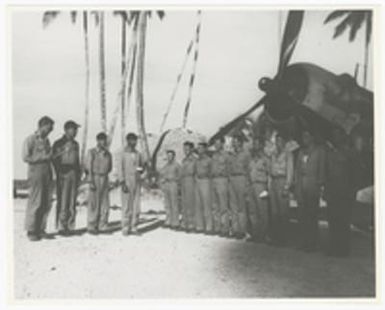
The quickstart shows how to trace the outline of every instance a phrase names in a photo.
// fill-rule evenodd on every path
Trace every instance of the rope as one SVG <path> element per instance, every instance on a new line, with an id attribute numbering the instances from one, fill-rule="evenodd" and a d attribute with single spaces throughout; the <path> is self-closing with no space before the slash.
<path id="1" fill-rule="evenodd" d="M 192 72 L 190 76 L 189 88 L 188 92 L 188 96 L 184 112 L 183 121 L 183 128 L 186 128 L 188 115 L 191 103 L 193 86 L 194 86 L 196 70 L 197 62 L 199 54 L 199 41 L 200 37 L 201 21 L 201 12 L 202 11 L 198 10 L 197 15 L 198 21 L 196 29 L 195 43 L 194 56 L 194 60 Z"/>
<path id="2" fill-rule="evenodd" d="M 100 93 L 101 115 L 101 126 L 103 131 L 106 132 L 107 130 L 107 119 L 106 100 L 105 67 L 105 53 L 104 48 L 105 50 L 104 35 L 104 12 L 99 12 L 100 16 L 99 43 L 99 55 L 100 75 L 99 73 L 100 81 Z"/>
<path id="3" fill-rule="evenodd" d="M 161 134 L 164 130 L 164 127 L 172 106 L 181 80 L 190 54 L 195 40 L 191 40 L 188 45 L 183 63 L 180 71 L 177 77 L 176 83 L 171 94 L 170 101 L 168 105 L 167 109 L 163 117 L 163 119 L 160 128 L 160 130 Z"/>

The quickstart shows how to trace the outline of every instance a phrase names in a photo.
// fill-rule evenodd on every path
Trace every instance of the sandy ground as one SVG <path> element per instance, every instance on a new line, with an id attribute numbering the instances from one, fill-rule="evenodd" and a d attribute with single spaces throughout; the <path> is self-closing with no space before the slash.
<path id="1" fill-rule="evenodd" d="M 14 283 L 15 299 L 40 298 L 220 298 L 307 297 L 369 297 L 375 295 L 375 270 L 371 236 L 360 232 L 353 232 L 353 249 L 351 258 L 329 258 L 319 252 L 310 254 L 297 251 L 292 247 L 280 248 L 211 236 L 175 232 L 159 226 L 160 215 L 148 213 L 142 216 L 144 222 L 141 225 L 144 233 L 140 236 L 123 237 L 118 229 L 120 210 L 116 207 L 111 210 L 110 220 L 117 231 L 111 235 L 95 236 L 83 234 L 86 218 L 86 207 L 78 207 L 77 225 L 80 234 L 72 237 L 63 237 L 55 236 L 55 240 L 45 240 L 33 243 L 28 241 L 22 228 L 26 199 L 16 199 L 14 211 L 14 252 L 15 256 Z M 142 211 L 161 210 L 163 205 L 159 199 L 147 197 L 143 200 Z M 53 232 L 53 217 L 51 213 L 48 232 Z M 321 228 L 322 234 L 325 235 L 325 228 Z"/>

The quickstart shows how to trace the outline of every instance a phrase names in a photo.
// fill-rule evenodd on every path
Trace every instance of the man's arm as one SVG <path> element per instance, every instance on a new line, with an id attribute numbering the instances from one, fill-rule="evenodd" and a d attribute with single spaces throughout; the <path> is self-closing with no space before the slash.
<path id="1" fill-rule="evenodd" d="M 286 176 L 286 184 L 289 189 L 292 186 L 294 177 L 294 160 L 292 152 L 288 151 L 287 152 L 287 162 L 286 169 L 287 167 Z"/>

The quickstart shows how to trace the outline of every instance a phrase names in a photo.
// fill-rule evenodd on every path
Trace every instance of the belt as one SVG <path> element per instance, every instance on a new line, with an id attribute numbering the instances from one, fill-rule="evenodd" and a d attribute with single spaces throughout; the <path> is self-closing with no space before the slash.
<path id="1" fill-rule="evenodd" d="M 100 176 L 108 176 L 108 173 L 101 173 L 94 172 L 91 174 L 95 175 Z"/>
<path id="2" fill-rule="evenodd" d="M 229 176 L 233 177 L 231 176 L 246 176 L 246 174 L 244 173 L 233 173 Z"/>
<path id="3" fill-rule="evenodd" d="M 266 184 L 267 182 L 267 180 L 263 181 L 259 180 L 255 181 L 253 181 L 250 183 L 255 184 Z"/>
<path id="4" fill-rule="evenodd" d="M 286 178 L 286 175 L 272 175 L 272 178 L 275 179 Z"/>
<path id="5" fill-rule="evenodd" d="M 215 179 L 222 178 L 226 178 L 229 176 L 225 175 L 213 175 L 212 178 Z"/>
<path id="6" fill-rule="evenodd" d="M 197 179 L 209 179 L 209 177 L 207 176 L 197 176 Z"/>

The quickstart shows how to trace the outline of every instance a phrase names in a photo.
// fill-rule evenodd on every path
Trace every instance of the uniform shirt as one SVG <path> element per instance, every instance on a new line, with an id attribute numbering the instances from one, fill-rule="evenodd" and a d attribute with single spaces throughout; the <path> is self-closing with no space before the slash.
<path id="1" fill-rule="evenodd" d="M 195 165 L 195 175 L 200 179 L 205 178 L 209 178 L 211 174 L 211 159 L 208 155 L 204 155 L 197 158 Z"/>
<path id="2" fill-rule="evenodd" d="M 228 169 L 229 161 L 229 157 L 228 153 L 222 150 L 223 151 L 216 152 L 213 154 L 211 162 L 211 176 L 215 178 L 216 177 L 227 177 L 229 172 L 229 167 Z"/>
<path id="3" fill-rule="evenodd" d="M 309 150 L 301 149 L 298 155 L 296 167 L 296 181 L 300 182 L 308 187 L 320 186 L 324 184 L 325 178 L 325 151 L 322 147 L 316 146 Z"/>
<path id="4" fill-rule="evenodd" d="M 283 152 L 278 153 L 276 150 L 271 156 L 270 165 L 270 173 L 273 178 L 276 177 L 285 177 L 287 181 L 288 184 L 291 184 L 293 179 L 294 171 L 294 162 L 292 153 L 286 150 L 281 151 Z"/>
<path id="5" fill-rule="evenodd" d="M 120 155 L 119 162 L 118 172 L 119 176 L 119 181 L 128 183 L 128 181 L 137 180 L 138 173 L 140 173 L 144 168 L 144 162 L 142 154 L 136 150 L 132 151 L 126 147 Z"/>
<path id="6" fill-rule="evenodd" d="M 352 176 L 354 168 L 351 156 L 350 155 L 350 151 L 347 147 L 335 148 L 331 146 L 327 149 L 326 158 L 325 187 L 325 195 L 333 194 L 342 195 L 346 195 L 351 193 L 353 188 Z"/>
<path id="7" fill-rule="evenodd" d="M 50 160 L 49 158 L 51 154 L 51 148 L 49 139 L 47 137 L 43 137 L 37 132 L 27 137 L 24 143 L 23 148 L 22 155 L 23 161 L 31 165 L 44 162 L 48 163 Z"/>
<path id="8" fill-rule="evenodd" d="M 251 183 L 267 183 L 268 179 L 268 161 L 266 157 L 267 156 L 261 155 L 263 156 L 257 156 L 253 158 L 250 162 L 249 167 L 249 175 Z"/>
<path id="9" fill-rule="evenodd" d="M 237 152 L 232 152 L 229 157 L 229 174 L 235 176 L 240 175 L 244 175 L 246 176 L 248 171 L 249 165 L 251 158 L 250 152 L 246 150 L 243 149 Z"/>
<path id="10" fill-rule="evenodd" d="M 160 171 L 161 182 L 175 182 L 179 180 L 181 171 L 181 166 L 175 161 L 171 162 L 173 163 L 167 163 Z"/>
<path id="11" fill-rule="evenodd" d="M 87 169 L 90 175 L 91 176 L 95 174 L 96 175 L 107 175 L 111 172 L 112 168 L 112 158 L 111 154 L 108 150 L 95 147 L 90 150 L 88 155 L 87 162 Z"/>
<path id="12" fill-rule="evenodd" d="M 189 177 L 194 176 L 195 171 L 195 167 L 196 157 L 192 154 L 191 154 L 187 156 L 182 160 L 181 173 L 181 177 Z"/>
<path id="13" fill-rule="evenodd" d="M 79 148 L 78 142 L 74 140 L 69 140 L 65 135 L 53 144 L 53 161 L 55 169 L 58 173 L 65 173 L 71 170 L 75 170 L 80 171 Z"/>

